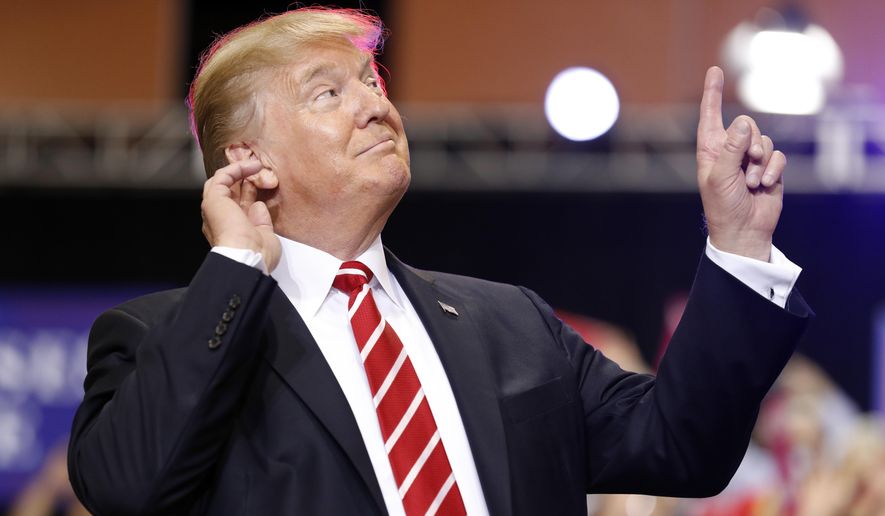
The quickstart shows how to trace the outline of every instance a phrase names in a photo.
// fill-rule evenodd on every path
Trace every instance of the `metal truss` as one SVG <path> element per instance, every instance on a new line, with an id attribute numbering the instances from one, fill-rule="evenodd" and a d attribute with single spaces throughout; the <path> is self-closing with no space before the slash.
<path id="1" fill-rule="evenodd" d="M 697 113 L 693 104 L 624 108 L 615 127 L 606 136 L 591 142 L 568 142 L 551 131 L 539 106 L 406 105 L 401 107 L 410 141 L 414 190 L 679 192 L 696 190 L 694 148 Z M 183 189 L 198 188 L 204 179 L 201 156 L 189 133 L 186 113 L 182 105 L 165 108 L 117 106 L 102 109 L 66 108 L 0 109 L 0 187 L 106 188 Z M 832 106 L 818 116 L 755 115 L 760 126 L 788 156 L 787 180 L 790 192 L 885 192 L 885 106 L 870 104 Z M 739 113 L 736 107 L 727 107 L 727 120 Z"/>
<path id="2" fill-rule="evenodd" d="M 199 185 L 204 177 L 199 167 L 202 159 L 189 134 L 186 110 L 182 107 L 162 108 L 143 106 L 116 106 L 102 109 L 78 107 L 0 110 L 0 186 L 80 188 L 95 188 L 110 187 L 160 189 L 169 188 L 191 188 Z"/>

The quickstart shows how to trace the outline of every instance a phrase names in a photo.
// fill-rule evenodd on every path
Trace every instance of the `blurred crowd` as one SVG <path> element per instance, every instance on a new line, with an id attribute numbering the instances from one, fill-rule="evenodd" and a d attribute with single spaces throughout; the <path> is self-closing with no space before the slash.
<path id="1" fill-rule="evenodd" d="M 67 467 L 67 442 L 60 442 L 48 453 L 39 471 L 13 502 L 8 512 L 8 516 L 48 516 L 53 515 L 76 516 L 86 516 L 90 514 L 76 498 L 68 478 Z"/>

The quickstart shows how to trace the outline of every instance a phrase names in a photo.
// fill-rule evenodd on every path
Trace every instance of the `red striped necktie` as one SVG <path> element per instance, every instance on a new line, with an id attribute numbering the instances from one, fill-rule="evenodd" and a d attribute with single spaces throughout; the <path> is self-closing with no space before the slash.
<path id="1" fill-rule="evenodd" d="M 348 313 L 357 345 L 360 351 L 388 456 L 404 507 L 407 515 L 465 515 L 466 511 L 432 413 L 412 364 L 398 336 L 380 314 L 368 283 L 372 277 L 370 269 L 360 262 L 350 261 L 342 264 L 333 283 L 334 287 L 349 295 Z"/>

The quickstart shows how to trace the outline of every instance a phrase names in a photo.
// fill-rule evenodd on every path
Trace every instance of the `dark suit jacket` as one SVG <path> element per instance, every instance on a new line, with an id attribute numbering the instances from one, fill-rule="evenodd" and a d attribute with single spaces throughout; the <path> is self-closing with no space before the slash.
<path id="1" fill-rule="evenodd" d="M 637 492 L 678 496 L 709 496 L 724 488 L 744 454 L 760 401 L 791 354 L 810 311 L 795 292 L 784 311 L 761 297 L 703 257 L 685 314 L 656 378 L 622 371 L 561 322 L 537 295 L 523 288 L 464 277 L 412 269 L 388 255 L 388 263 L 417 310 L 441 358 L 462 415 L 487 503 L 492 515 L 586 514 L 585 492 Z M 75 491 L 88 508 L 98 514 L 382 514 L 387 511 L 350 407 L 315 341 L 272 278 L 211 252 L 187 289 L 163 292 L 136 299 L 102 314 L 95 323 L 90 338 L 85 397 L 73 423 L 69 452 L 70 477 Z M 457 308 L 458 316 L 442 310 L 439 301 Z"/>

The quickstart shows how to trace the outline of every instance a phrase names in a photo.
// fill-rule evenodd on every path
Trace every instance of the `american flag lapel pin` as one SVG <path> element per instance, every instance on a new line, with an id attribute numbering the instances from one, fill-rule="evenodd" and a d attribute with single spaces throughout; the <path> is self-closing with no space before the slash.
<path id="1" fill-rule="evenodd" d="M 446 313 L 451 315 L 455 317 L 458 317 L 459 315 L 458 311 L 452 306 L 443 302 L 438 300 L 438 303 L 442 310 Z"/>

